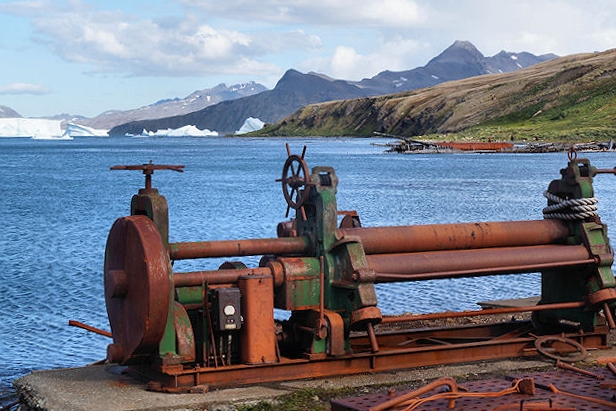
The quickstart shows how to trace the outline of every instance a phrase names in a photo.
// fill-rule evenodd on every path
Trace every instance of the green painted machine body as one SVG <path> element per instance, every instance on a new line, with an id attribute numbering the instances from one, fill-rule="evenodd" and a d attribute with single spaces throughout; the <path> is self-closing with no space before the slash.
<path id="1" fill-rule="evenodd" d="M 614 290 L 616 284 L 611 267 L 614 253 L 607 234 L 607 226 L 595 215 L 587 218 L 565 219 L 570 234 L 566 239 L 567 244 L 580 244 L 585 246 L 589 253 L 589 257 L 595 260 L 596 264 L 555 269 L 542 271 L 542 287 L 540 304 L 546 304 L 573 301 L 588 300 L 591 304 L 611 311 L 616 294 Z M 588 159 L 570 158 L 568 166 L 560 171 L 562 177 L 550 183 L 547 192 L 565 201 L 580 200 L 580 205 L 586 200 L 594 198 L 593 177 L 597 174 L 597 170 Z M 597 316 L 597 309 L 566 309 L 533 313 L 533 319 L 536 326 L 545 332 L 551 332 L 571 328 L 590 331 L 596 326 Z M 561 200 L 554 201 L 548 200 L 548 207 Z"/>
<path id="2" fill-rule="evenodd" d="M 344 324 L 345 350 L 349 349 L 349 335 L 352 330 L 365 331 L 369 324 L 378 324 L 381 320 L 380 310 L 376 308 L 377 299 L 373 281 L 367 281 L 369 270 L 361 242 L 357 239 L 340 238 L 338 232 L 339 216 L 336 198 L 338 178 L 332 167 L 314 167 L 310 176 L 310 185 L 309 192 L 297 213 L 295 224 L 296 235 L 308 237 L 316 254 L 308 259 L 310 270 L 285 270 L 285 273 L 301 272 L 300 276 L 295 273 L 285 277 L 285 281 L 277 295 L 290 296 L 289 288 L 293 290 L 293 298 L 285 298 L 285 305 L 277 304 L 276 308 L 294 311 L 289 322 L 294 325 L 301 324 L 301 336 L 295 336 L 294 341 L 310 341 L 310 348 L 306 351 L 309 355 L 326 354 L 328 344 L 325 340 L 331 333 L 325 324 L 330 324 L 332 316 L 338 316 L 341 323 Z M 316 310 L 316 321 L 314 313 L 305 313 L 306 309 Z M 295 326 L 289 332 L 297 332 Z M 290 260 L 285 258 L 280 261 Z"/>

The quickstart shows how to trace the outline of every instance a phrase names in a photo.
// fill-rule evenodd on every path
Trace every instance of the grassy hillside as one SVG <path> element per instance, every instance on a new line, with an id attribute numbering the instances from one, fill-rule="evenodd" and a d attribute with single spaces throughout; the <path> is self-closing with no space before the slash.
<path id="1" fill-rule="evenodd" d="M 409 137 L 431 137 L 451 140 L 526 139 L 585 141 L 616 137 L 616 49 L 604 52 L 574 55 L 551 60 L 513 73 L 488 75 L 447 83 L 424 89 L 393 95 L 330 102 L 306 106 L 283 120 L 262 130 L 260 135 L 293 136 L 370 136 L 377 132 Z"/>

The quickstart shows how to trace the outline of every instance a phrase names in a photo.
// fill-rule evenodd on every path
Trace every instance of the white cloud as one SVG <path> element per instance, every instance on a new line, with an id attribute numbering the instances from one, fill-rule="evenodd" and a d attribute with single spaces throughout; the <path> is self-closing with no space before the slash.
<path id="1" fill-rule="evenodd" d="M 402 0 L 383 0 L 379 1 L 355 2 L 347 2 L 346 6 L 348 6 L 350 18 L 356 18 L 363 23 L 368 22 L 372 22 L 378 25 L 384 25 L 395 28 L 398 27 L 408 27 L 408 25 L 416 25 L 423 22 L 426 17 L 418 4 L 414 1 Z"/>
<path id="2" fill-rule="evenodd" d="M 421 65 L 458 39 L 471 41 L 485 54 L 491 55 L 501 50 L 567 54 L 586 43 L 605 44 L 607 49 L 615 31 L 612 15 L 593 5 L 582 5 L 572 0 L 547 0 L 543 2 L 491 0 L 441 0 L 437 2 L 422 0 L 271 0 L 241 0 L 222 2 L 215 0 L 169 0 L 182 7 L 173 13 L 155 18 L 132 14 L 111 3 L 107 12 L 84 0 L 35 0 L 0 4 L 0 12 L 30 17 L 36 40 L 67 61 L 88 64 L 90 72 L 122 74 L 132 76 L 241 76 L 251 78 L 275 77 L 291 67 L 306 71 L 320 71 L 337 78 L 356 79 L 374 75 L 383 70 L 406 70 Z M 605 8 L 607 0 L 597 0 Z"/>
<path id="3" fill-rule="evenodd" d="M 373 76 L 382 71 L 387 70 L 399 71 L 411 69 L 418 66 L 419 57 L 425 53 L 426 46 L 420 42 L 399 37 L 380 39 L 378 43 L 378 47 L 374 47 L 372 53 L 363 54 L 358 52 L 355 48 L 346 46 L 338 46 L 330 56 L 305 61 L 299 66 L 299 70 L 314 71 L 325 73 L 335 78 L 356 81 Z M 419 66 L 428 62 L 423 61 Z"/>
<path id="4" fill-rule="evenodd" d="M 156 19 L 147 19 L 117 11 L 85 10 L 82 2 L 69 3 L 75 5 L 74 9 L 52 7 L 47 3 L 40 1 L 29 5 L 12 3 L 0 7 L 0 11 L 20 15 L 29 14 L 35 33 L 35 40 L 67 61 L 87 64 L 93 67 L 92 72 L 119 73 L 136 76 L 181 76 L 236 75 L 266 76 L 280 73 L 283 68 L 267 59 L 271 54 L 284 53 L 291 48 L 295 52 L 317 48 L 322 45 L 319 37 L 294 28 L 247 32 L 214 26 L 205 22 L 203 18 L 194 14 L 187 14 L 181 17 L 167 17 Z"/>
<path id="5" fill-rule="evenodd" d="M 200 24 L 196 18 L 190 17 L 172 24 L 167 20 L 139 20 L 120 13 L 99 12 L 87 15 L 68 13 L 62 16 L 39 16 L 33 21 L 41 36 L 40 41 L 47 45 L 66 60 L 92 64 L 102 71 L 124 72 L 135 75 L 203 75 L 209 73 L 232 73 L 237 70 L 230 62 L 237 58 L 247 60 L 251 59 L 250 51 L 252 40 L 249 36 L 233 30 L 217 29 L 205 24 Z M 258 72 L 271 70 L 270 66 L 253 60 L 251 66 Z"/>
<path id="6" fill-rule="evenodd" d="M 1 44 L 4 80 L 54 85 L 54 98 L 79 82 L 81 90 L 88 90 L 102 100 L 108 95 L 111 101 L 100 107 L 99 112 L 118 104 L 118 95 L 126 95 L 126 83 L 132 86 L 130 95 L 122 99 L 127 105 L 129 99 L 140 104 L 167 96 L 169 83 L 177 84 L 182 93 L 198 87 L 227 82 L 255 80 L 272 88 L 286 69 L 294 68 L 304 72 L 315 71 L 337 78 L 355 80 L 373 76 L 384 70 L 401 71 L 424 65 L 456 40 L 469 40 L 485 55 L 493 55 L 502 50 L 540 54 L 552 52 L 560 55 L 616 48 L 616 2 L 609 0 L 582 2 L 578 0 L 368 0 L 159 0 L 151 1 L 99 0 L 25 0 L 21 1 L 0 1 Z M 67 100 L 74 104 L 74 90 Z M 32 70 L 40 64 L 45 70 Z M 28 104 L 42 100 L 29 99 Z"/>
<path id="7" fill-rule="evenodd" d="M 31 94 L 38 95 L 47 94 L 51 92 L 50 88 L 46 86 L 37 84 L 21 83 L 10 83 L 12 84 L 0 85 L 0 95 L 11 94 Z"/>
<path id="8" fill-rule="evenodd" d="M 308 52 L 315 50 L 323 49 L 324 45 L 322 40 L 319 36 L 307 33 L 301 29 L 291 29 L 282 33 L 273 31 L 265 31 L 254 33 L 252 37 L 253 41 L 253 45 L 260 53 L 288 53 L 297 51 Z"/>
<path id="9" fill-rule="evenodd" d="M 352 47 L 339 46 L 336 49 L 331 59 L 331 68 L 328 72 L 336 78 L 348 79 L 355 78 L 357 75 L 359 70 L 363 71 L 367 71 L 367 65 L 370 65 L 370 57 L 359 55 Z"/>
<path id="10" fill-rule="evenodd" d="M 41 11 L 45 11 L 51 6 L 48 1 L 44 0 L 36 0 L 34 1 L 19 1 L 7 2 L 4 4 L 0 4 L 0 12 L 5 13 L 21 16 L 31 16 L 33 12 Z"/>
<path id="11" fill-rule="evenodd" d="M 503 49 L 510 51 L 528 51 L 535 54 L 540 54 L 552 52 L 563 55 L 598 49 L 603 50 L 616 46 L 616 39 L 613 35 L 616 19 L 614 12 L 616 3 L 609 0 L 595 0 L 591 2 L 582 2 L 575 0 L 514 1 L 494 0 L 467 0 L 463 2 L 448 0 L 439 10 L 440 16 L 431 23 L 433 30 L 441 30 L 460 39 L 470 40 L 485 54 L 494 54 Z"/>
<path id="12" fill-rule="evenodd" d="M 386 26 L 392 28 L 399 26 L 415 25 L 426 20 L 430 7 L 424 2 L 412 0 L 339 0 L 335 1 L 327 0 L 263 0 L 259 1 L 249 0 L 228 1 L 224 2 L 216 0 L 177 0 L 188 7 L 199 9 L 232 20 L 246 20 L 256 22 L 264 22 L 286 24 L 336 25 L 343 24 L 357 27 L 376 26 Z"/>

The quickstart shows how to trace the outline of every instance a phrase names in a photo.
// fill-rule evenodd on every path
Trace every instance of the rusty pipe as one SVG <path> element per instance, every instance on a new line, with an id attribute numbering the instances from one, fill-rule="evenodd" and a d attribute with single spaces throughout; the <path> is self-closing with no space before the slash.
<path id="1" fill-rule="evenodd" d="M 355 237 L 361 240 L 366 254 L 402 253 L 445 250 L 524 246 L 552 244 L 560 242 L 569 235 L 569 230 L 563 221 L 554 219 L 543 220 L 501 222 L 488 222 L 388 227 L 342 228 L 337 231 L 338 238 L 349 237 Z"/>
<path id="2" fill-rule="evenodd" d="M 609 329 L 612 330 L 616 329 L 616 323 L 613 317 L 611 309 L 608 302 L 604 302 L 603 305 L 603 312 Z"/>
<path id="3" fill-rule="evenodd" d="M 442 386 L 446 386 L 449 388 L 449 392 L 453 393 L 454 395 L 458 393 L 458 386 L 455 380 L 450 377 L 442 377 L 416 390 L 404 394 L 371 407 L 368 411 L 383 411 L 395 408 L 410 400 L 415 399 L 421 395 L 431 391 Z M 455 398 L 449 398 L 448 401 L 447 408 L 455 408 Z"/>
<path id="4" fill-rule="evenodd" d="M 553 384 L 549 382 L 548 387 L 550 391 L 556 394 L 561 394 L 569 397 L 574 398 L 593 403 L 602 405 L 608 408 L 616 408 L 616 403 L 598 398 L 591 397 L 566 391 L 560 390 Z"/>
<path id="5" fill-rule="evenodd" d="M 369 267 L 377 273 L 377 283 L 421 280 L 430 280 L 443 278 L 468 277 L 524 272 L 531 272 L 543 269 L 595 263 L 595 259 L 590 257 L 587 248 L 582 245 L 541 245 L 537 246 L 514 247 L 483 249 L 439 251 L 398 254 L 367 255 L 366 259 Z"/>
<path id="6" fill-rule="evenodd" d="M 372 353 L 377 353 L 379 350 L 379 346 L 375 331 L 374 326 L 372 322 L 368 322 L 367 325 L 367 334 L 370 342 L 371 348 Z"/>
<path id="7" fill-rule="evenodd" d="M 611 169 L 596 169 L 594 173 L 594 175 L 601 174 L 612 174 L 616 175 L 616 167 L 615 167 Z"/>
<path id="8" fill-rule="evenodd" d="M 275 271 L 268 267 L 259 267 L 257 268 L 236 269 L 222 270 L 216 270 L 174 273 L 173 276 L 175 287 L 185 287 L 200 286 L 204 284 L 234 284 L 238 282 L 239 277 L 249 275 L 262 275 L 266 276 L 273 275 Z"/>
<path id="9" fill-rule="evenodd" d="M 78 327 L 95 333 L 104 336 L 112 338 L 113 337 L 111 332 L 94 327 L 78 321 L 74 320 L 69 320 L 68 325 Z"/>
<path id="10" fill-rule="evenodd" d="M 569 235 L 569 231 L 565 224 L 558 220 L 537 220 L 533 221 L 489 222 L 428 225 L 392 227 L 348 228 L 339 229 L 337 234 L 341 238 L 348 236 L 357 237 L 361 240 L 366 254 L 374 254 L 497 247 L 550 244 L 560 241 Z M 257 255 L 273 254 L 278 255 L 311 255 L 312 248 L 308 237 L 295 237 L 191 242 L 179 242 L 169 244 L 169 254 L 171 260 Z"/>
<path id="11" fill-rule="evenodd" d="M 561 360 L 557 360 L 556 363 L 557 368 L 558 368 L 574 372 L 579 374 L 588 376 L 599 380 L 603 380 L 605 377 L 601 374 L 596 373 L 576 367 L 570 364 L 565 363 Z"/>
<path id="12" fill-rule="evenodd" d="M 240 256 L 246 256 L 272 254 L 279 255 L 305 255 L 310 254 L 311 246 L 308 237 L 301 237 L 270 238 L 262 239 L 228 240 L 218 241 L 186 242 L 171 243 L 168 248 L 170 259 L 176 260 Z"/>
<path id="13" fill-rule="evenodd" d="M 616 375 L 616 366 L 611 362 L 607 362 L 606 365 L 609 370 L 615 375 Z"/>
<path id="14" fill-rule="evenodd" d="M 565 302 L 563 303 L 541 304 L 540 305 L 519 307 L 510 307 L 487 309 L 476 311 L 444 312 L 436 313 L 420 314 L 396 316 L 389 316 L 383 317 L 381 323 L 383 324 L 403 322 L 423 320 L 431 320 L 478 316 L 516 313 L 566 309 L 574 309 L 587 307 L 587 303 L 583 302 Z"/>

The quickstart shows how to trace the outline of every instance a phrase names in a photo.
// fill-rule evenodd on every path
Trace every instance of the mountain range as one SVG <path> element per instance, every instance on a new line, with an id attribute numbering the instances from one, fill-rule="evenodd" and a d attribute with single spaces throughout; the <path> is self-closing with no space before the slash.
<path id="1" fill-rule="evenodd" d="M 196 111 L 223 101 L 232 100 L 256 94 L 268 90 L 267 87 L 253 81 L 245 83 L 228 86 L 224 82 L 212 88 L 198 90 L 183 98 L 162 99 L 152 104 L 135 109 L 127 110 L 110 110 L 92 118 L 65 113 L 47 117 L 47 119 L 69 122 L 96 129 L 106 130 L 118 125 L 133 121 L 162 118 Z M 0 118 L 22 118 L 20 114 L 6 106 L 0 106 Z"/>
<path id="2" fill-rule="evenodd" d="M 17 118 L 21 117 L 21 115 L 9 107 L 1 105 L 0 106 L 0 118 Z"/>
<path id="3" fill-rule="evenodd" d="M 471 43 L 467 41 L 455 41 L 452 45 L 430 61 L 425 66 L 401 72 L 384 71 L 369 79 L 365 79 L 355 84 L 363 88 L 375 91 L 370 95 L 378 95 L 391 94 L 433 86 L 448 81 L 457 80 L 487 74 L 511 72 L 557 57 L 554 53 L 537 56 L 527 52 L 515 53 L 502 51 L 491 57 L 486 57 Z"/>
<path id="4" fill-rule="evenodd" d="M 249 96 L 221 102 L 190 113 L 128 122 L 111 128 L 109 135 L 141 134 L 143 130 L 152 131 L 160 129 L 176 129 L 189 125 L 193 125 L 200 129 L 211 129 L 226 134 L 232 134 L 240 128 L 245 120 L 250 117 L 258 118 L 267 123 L 274 123 L 290 115 L 302 107 L 311 104 L 335 100 L 342 100 L 396 93 L 432 86 L 445 82 L 491 73 L 512 72 L 557 57 L 553 54 L 537 56 L 525 52 L 521 53 L 501 52 L 491 57 L 485 57 L 472 43 L 465 41 L 457 41 L 422 67 L 399 72 L 385 71 L 374 76 L 357 82 L 333 79 L 324 75 L 312 72 L 304 74 L 292 69 L 287 71 L 272 90 L 263 91 Z M 88 125 L 96 124 L 91 121 Z"/>
<path id="5" fill-rule="evenodd" d="M 385 95 L 434 86 L 441 83 L 491 73 L 501 73 L 515 71 L 557 57 L 553 54 L 537 56 L 526 52 L 514 53 L 504 51 L 487 58 L 472 43 L 465 41 L 456 41 L 424 66 L 404 71 L 384 71 L 372 77 L 357 81 L 350 81 L 334 79 L 322 74 L 311 72 L 304 74 L 292 69 L 287 71 L 272 90 L 253 81 L 242 84 L 228 86 L 221 84 L 209 89 L 198 90 L 183 98 L 164 99 L 149 105 L 127 111 L 109 110 L 91 119 L 62 113 L 52 118 L 97 129 L 108 129 L 110 135 L 140 134 L 144 131 L 175 129 L 190 125 L 203 129 L 215 130 L 222 134 L 234 134 L 250 116 L 271 124 L 275 123 L 307 105 L 322 102 Z M 9 107 L 0 106 L 0 118 L 17 118 L 22 117 Z"/>
<path id="6" fill-rule="evenodd" d="M 375 132 L 406 137 L 433 135 L 446 139 L 450 133 L 458 134 L 457 138 L 480 139 L 541 139 L 574 141 L 579 140 L 610 140 L 616 133 L 616 48 L 602 52 L 578 54 L 556 58 L 510 73 L 478 76 L 402 93 L 320 103 L 304 107 L 281 121 L 260 131 L 262 135 L 287 136 L 371 136 Z"/>
<path id="7" fill-rule="evenodd" d="M 223 83 L 211 88 L 196 91 L 192 93 L 184 98 L 163 99 L 153 104 L 141 107 L 136 109 L 124 111 L 109 111 L 105 112 L 100 115 L 90 119 L 76 119 L 73 121 L 78 124 L 98 129 L 110 129 L 117 125 L 135 121 L 164 118 L 198 111 L 206 107 L 212 106 L 224 101 L 230 101 L 249 96 L 255 95 L 267 90 L 267 87 L 253 81 L 245 83 L 228 86 Z"/>

